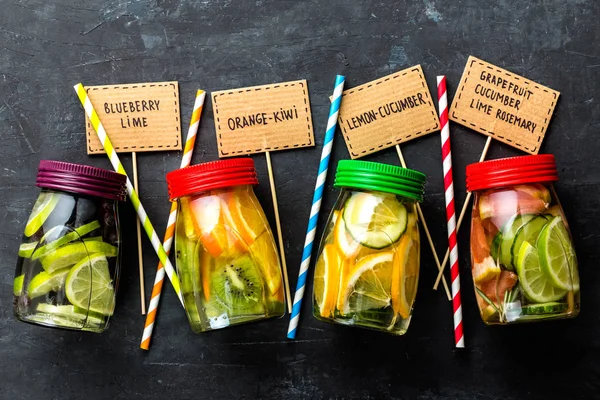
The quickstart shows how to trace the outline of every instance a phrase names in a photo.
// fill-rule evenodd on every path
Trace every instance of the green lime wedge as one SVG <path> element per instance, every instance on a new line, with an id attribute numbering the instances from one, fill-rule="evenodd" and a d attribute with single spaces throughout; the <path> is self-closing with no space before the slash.
<path id="1" fill-rule="evenodd" d="M 23 287 L 24 278 L 24 274 L 23 274 L 16 277 L 15 277 L 13 285 L 13 292 L 14 296 L 21 296 Z"/>
<path id="2" fill-rule="evenodd" d="M 98 221 L 94 221 L 76 228 L 63 236 L 40 247 L 33 256 L 33 260 L 43 257 L 58 248 L 92 232 L 100 227 L 100 223 Z M 63 225 L 52 228 L 41 239 L 40 244 L 52 237 L 54 229 L 65 230 L 69 230 L 69 227 Z M 102 241 L 102 237 L 97 240 Z"/>
<path id="3" fill-rule="evenodd" d="M 561 217 L 555 217 L 542 231 L 539 235 L 537 243 L 541 267 L 543 273 L 552 283 L 557 289 L 579 291 L 579 280 L 576 255 L 568 232 Z"/>
<path id="4" fill-rule="evenodd" d="M 505 224 L 500 233 L 496 235 L 495 240 L 497 248 L 496 252 L 498 258 L 494 257 L 494 260 L 499 260 L 499 263 L 503 265 L 510 270 L 514 270 L 511 254 L 511 248 L 516 235 L 519 229 L 535 217 L 535 215 L 529 214 L 518 214 L 514 216 Z"/>
<path id="5" fill-rule="evenodd" d="M 28 286 L 28 295 L 31 299 L 45 295 L 50 292 L 59 290 L 64 284 L 65 278 L 69 272 L 67 268 L 54 273 L 50 273 L 43 271 L 36 275 L 30 282 Z"/>
<path id="6" fill-rule="evenodd" d="M 528 242 L 523 242 L 516 258 L 516 266 L 517 272 L 521 286 L 526 297 L 533 302 L 544 303 L 557 300 L 566 295 L 567 291 L 556 288 L 549 279 L 547 279 L 541 268 L 537 249 Z"/>
<path id="7" fill-rule="evenodd" d="M 102 253 L 107 257 L 112 257 L 117 255 L 117 248 L 107 243 L 96 241 L 91 241 L 87 242 L 79 242 L 66 245 L 47 255 L 40 260 L 45 271 L 50 273 L 63 268 L 69 267 L 79 262 L 90 254 L 97 253 Z"/>
<path id="8" fill-rule="evenodd" d="M 81 308 L 104 315 L 112 315 L 115 303 L 115 294 L 105 254 L 101 253 L 97 253 L 83 259 L 72 268 L 68 274 L 66 281 L 65 292 L 68 300 L 74 305 Z"/>
<path id="9" fill-rule="evenodd" d="M 72 319 L 76 321 L 83 321 L 87 320 L 88 323 L 95 324 L 102 324 L 106 318 L 105 316 L 92 312 L 88 313 L 85 309 L 71 305 L 65 305 L 57 306 L 45 303 L 39 303 L 36 309 L 37 312 L 55 315 Z"/>
<path id="10" fill-rule="evenodd" d="M 533 218 L 519 228 L 510 247 L 511 265 L 515 266 L 516 256 L 518 251 L 521 247 L 522 243 L 526 241 L 530 243 L 535 244 L 539 235 L 541 231 L 546 225 L 548 223 L 548 219 L 545 217 L 540 215 Z"/>
<path id="11" fill-rule="evenodd" d="M 57 204 L 60 197 L 60 194 L 49 192 L 42 192 L 34 205 L 24 231 L 25 237 L 30 237 L 40 229 Z"/>
<path id="12" fill-rule="evenodd" d="M 39 242 L 35 241 L 37 242 L 26 243 L 22 243 L 19 248 L 18 255 L 19 257 L 26 258 L 30 258 L 38 245 Z"/>

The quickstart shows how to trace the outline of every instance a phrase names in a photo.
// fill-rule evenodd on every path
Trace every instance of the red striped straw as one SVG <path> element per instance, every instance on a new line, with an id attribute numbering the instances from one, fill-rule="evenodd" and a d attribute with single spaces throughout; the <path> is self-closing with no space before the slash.
<path id="1" fill-rule="evenodd" d="M 441 129 L 441 140 L 444 180 L 446 211 L 448 238 L 450 251 L 451 279 L 451 284 L 454 326 L 455 346 L 458 348 L 465 348 L 464 341 L 462 315 L 462 306 L 460 292 L 460 283 L 456 228 L 456 223 L 452 169 L 452 164 L 450 138 L 446 81 L 446 76 L 437 76 L 438 101 Z"/>

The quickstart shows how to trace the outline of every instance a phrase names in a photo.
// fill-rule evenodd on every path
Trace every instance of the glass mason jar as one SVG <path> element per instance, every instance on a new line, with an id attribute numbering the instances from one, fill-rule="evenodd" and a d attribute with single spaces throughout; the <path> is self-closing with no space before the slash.
<path id="1" fill-rule="evenodd" d="M 578 315 L 580 307 L 579 277 L 576 257 L 567 221 L 553 186 L 558 179 L 554 156 L 549 154 L 508 158 L 477 163 L 467 166 L 467 189 L 475 194 L 472 214 L 471 235 L 471 253 L 472 271 L 478 305 L 483 321 L 488 325 L 573 317 Z"/>
<path id="2" fill-rule="evenodd" d="M 39 165 L 36 185 L 42 189 L 25 226 L 22 243 L 19 249 L 14 286 L 14 313 L 19 320 L 47 326 L 96 332 L 101 332 L 107 329 L 110 317 L 113 313 L 120 272 L 119 258 L 120 250 L 120 239 L 117 203 L 126 199 L 125 175 L 102 169 L 88 166 L 48 160 L 42 160 Z"/>
<path id="3" fill-rule="evenodd" d="M 166 175 L 170 199 L 179 203 L 175 232 L 176 266 L 181 282 L 186 312 L 192 329 L 196 333 L 218 329 L 242 323 L 283 316 L 285 307 L 280 262 L 272 233 L 264 213 L 254 193 L 252 186 L 258 184 L 253 160 L 248 157 L 205 163 L 173 171 Z"/>
<path id="4" fill-rule="evenodd" d="M 418 284 L 420 253 L 420 242 L 416 208 L 416 203 L 422 201 L 425 179 L 425 175 L 413 170 L 372 162 L 344 160 L 338 163 L 334 186 L 342 189 L 330 216 L 321 241 L 314 275 L 313 298 L 313 315 L 319 320 L 374 329 L 401 335 L 405 333 L 409 325 Z"/>

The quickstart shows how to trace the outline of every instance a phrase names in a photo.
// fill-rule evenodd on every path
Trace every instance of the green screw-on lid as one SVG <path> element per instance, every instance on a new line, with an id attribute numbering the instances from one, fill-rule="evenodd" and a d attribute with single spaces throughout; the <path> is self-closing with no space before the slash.
<path id="1" fill-rule="evenodd" d="M 353 160 L 343 160 L 338 163 L 334 186 L 338 188 L 365 189 L 386 192 L 402 196 L 420 202 L 423 198 L 424 188 L 426 177 L 423 173 L 413 170 L 396 166 L 381 163 Z"/>

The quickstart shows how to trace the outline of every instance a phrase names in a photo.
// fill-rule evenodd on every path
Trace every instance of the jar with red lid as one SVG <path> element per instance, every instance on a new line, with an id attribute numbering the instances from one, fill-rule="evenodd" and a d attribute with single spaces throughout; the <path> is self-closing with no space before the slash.
<path id="1" fill-rule="evenodd" d="M 14 280 L 14 313 L 19 320 L 47 326 L 96 332 L 105 331 L 115 307 L 115 299 L 120 273 L 119 255 L 120 245 L 118 202 L 126 199 L 126 176 L 114 172 L 89 166 L 48 160 L 42 160 L 39 165 L 36 185 L 42 188 L 25 227 Z"/>
<path id="2" fill-rule="evenodd" d="M 190 325 L 195 332 L 204 332 L 242 323 L 283 316 L 285 308 L 280 260 L 277 252 L 273 235 L 263 210 L 254 193 L 253 186 L 258 183 L 253 160 L 249 158 L 241 158 L 205 163 L 173 171 L 166 175 L 171 200 L 179 202 L 175 236 L 176 266 L 181 281 L 185 307 Z"/>
<path id="3" fill-rule="evenodd" d="M 472 271 L 478 305 L 483 321 L 487 324 L 502 324 L 574 317 L 580 311 L 580 285 L 577 260 L 568 224 L 553 185 L 558 179 L 554 155 L 535 155 L 500 159 L 467 165 L 467 190 L 475 194 L 472 216 L 471 233 L 471 253 Z"/>

